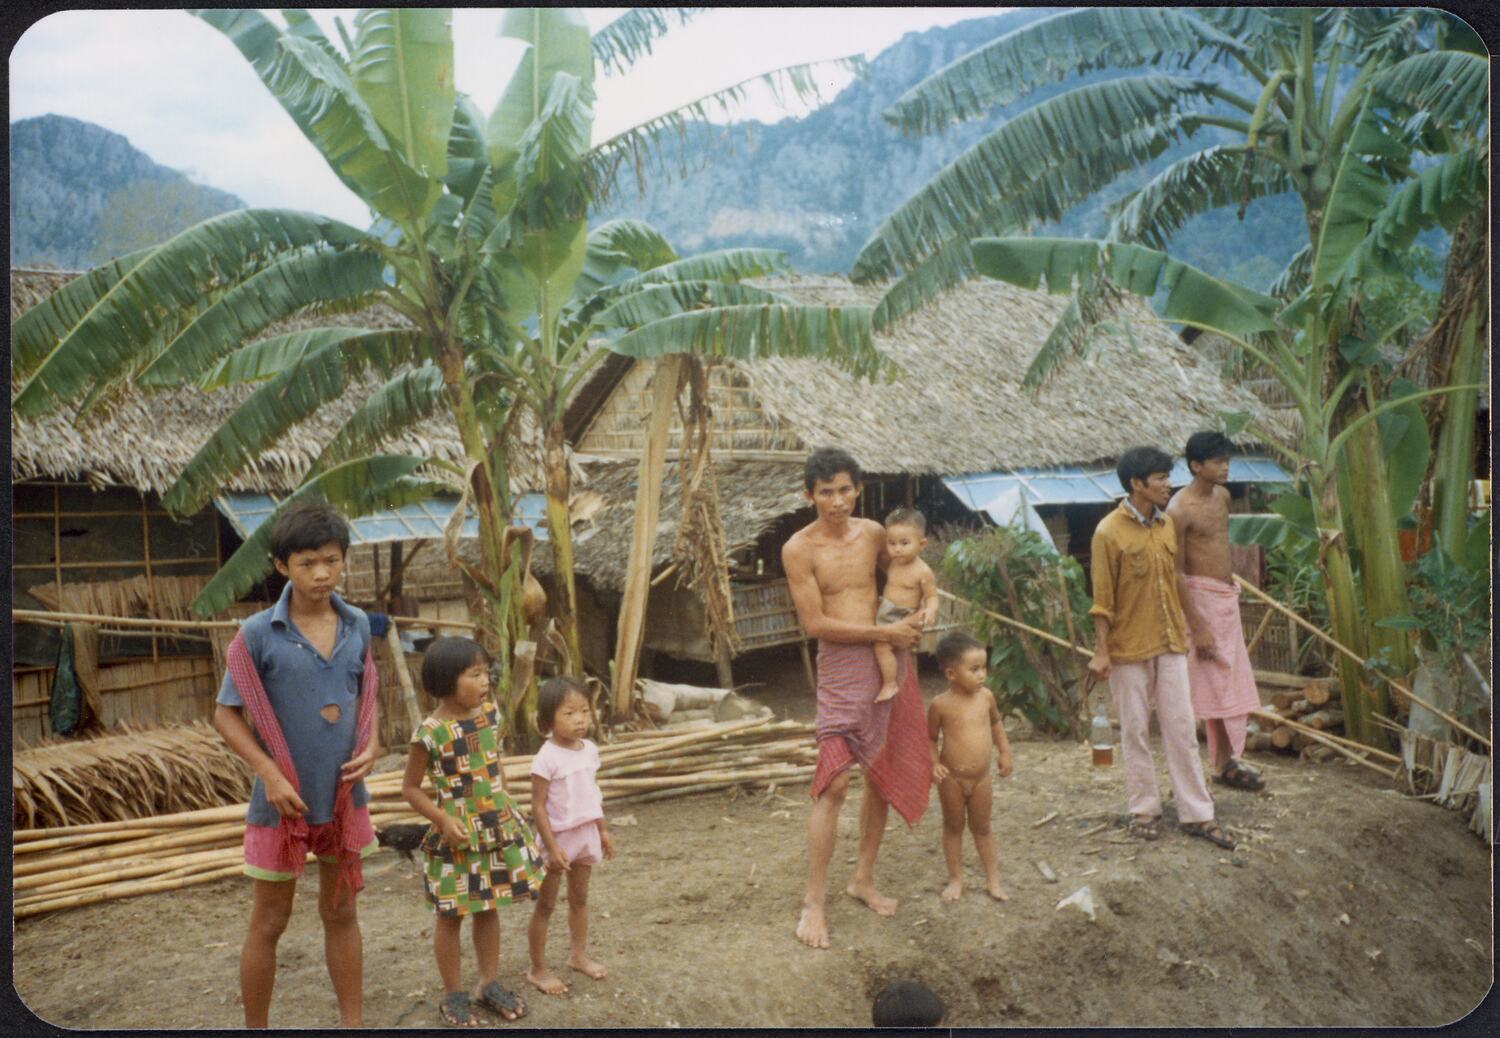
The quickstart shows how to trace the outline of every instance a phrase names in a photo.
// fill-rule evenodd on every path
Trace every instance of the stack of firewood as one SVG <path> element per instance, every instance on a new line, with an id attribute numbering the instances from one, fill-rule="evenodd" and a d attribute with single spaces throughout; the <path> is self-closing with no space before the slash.
<path id="1" fill-rule="evenodd" d="M 1344 731 L 1344 717 L 1338 684 L 1331 678 L 1309 678 L 1301 686 L 1283 689 L 1271 695 L 1271 704 L 1252 716 L 1246 738 L 1246 751 L 1298 753 L 1305 759 L 1324 760 L 1337 756 L 1336 751 L 1307 731 L 1336 735 Z M 1292 720 L 1296 726 L 1283 723 Z"/>
<path id="2" fill-rule="evenodd" d="M 45 828 L 17 829 L 13 835 L 14 916 L 18 918 L 139 894 L 173 890 L 241 873 L 244 803 L 149 817 Z M 729 722 L 696 722 L 659 730 L 619 733 L 600 749 L 599 785 L 610 808 L 702 792 L 744 788 L 766 790 L 809 780 L 814 770 L 816 755 L 812 725 L 764 716 Z M 401 771 L 373 775 L 367 780 L 372 820 L 377 830 L 408 823 L 426 823 L 401 797 Z M 530 756 L 503 757 L 502 768 L 507 788 L 524 812 L 530 815 Z"/>

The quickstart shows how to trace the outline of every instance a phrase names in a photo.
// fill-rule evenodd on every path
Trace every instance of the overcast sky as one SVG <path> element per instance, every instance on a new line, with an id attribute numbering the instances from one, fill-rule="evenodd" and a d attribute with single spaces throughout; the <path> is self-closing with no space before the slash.
<path id="1" fill-rule="evenodd" d="M 14 45 L 9 62 L 10 121 L 50 113 L 91 121 L 123 135 L 156 162 L 188 173 L 193 179 L 236 194 L 251 205 L 307 209 L 364 227 L 369 212 L 336 178 L 224 35 L 181 11 L 67 11 L 53 14 L 31 26 Z M 653 53 L 625 74 L 601 78 L 595 116 L 596 141 L 705 94 L 776 67 L 860 53 L 871 60 L 906 33 L 999 13 L 1007 8 L 726 8 L 709 11 L 657 41 Z M 519 44 L 498 38 L 500 10 L 461 9 L 454 12 L 456 81 L 488 114 L 519 57 Z M 786 115 L 766 94 L 745 104 L 743 116 L 771 121 Z M 332 19 L 339 14 L 352 32 L 353 10 L 313 12 L 330 37 L 337 38 Z M 590 27 L 598 29 L 625 10 L 588 9 Z M 827 99 L 848 83 L 847 75 L 825 75 Z"/>

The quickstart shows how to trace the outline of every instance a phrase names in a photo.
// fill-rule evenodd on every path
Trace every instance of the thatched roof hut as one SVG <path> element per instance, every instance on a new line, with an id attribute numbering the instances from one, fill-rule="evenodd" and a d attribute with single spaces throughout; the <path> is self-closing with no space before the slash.
<path id="1" fill-rule="evenodd" d="M 1021 377 L 1067 300 L 994 281 L 975 281 L 960 288 L 882 337 L 879 344 L 902 368 L 895 382 L 870 384 L 816 360 L 769 359 L 712 366 L 709 393 L 714 425 L 713 452 L 726 545 L 751 543 L 806 505 L 801 495 L 801 465 L 809 449 L 826 444 L 843 445 L 871 475 L 938 476 L 1111 461 L 1126 446 L 1153 442 L 1175 453 L 1190 434 L 1211 422 L 1216 412 L 1251 411 L 1276 430 L 1288 430 L 1287 420 L 1253 394 L 1220 378 L 1217 363 L 1197 353 L 1140 303 L 1128 302 L 1113 334 L 1102 334 L 1088 359 L 1069 365 L 1036 396 L 1021 390 Z M 579 489 L 598 493 L 603 502 L 577 533 L 576 566 L 601 591 L 622 589 L 629 550 L 637 468 L 650 404 L 651 366 L 611 354 L 574 396 L 568 415 L 570 433 L 587 475 Z M 805 303 L 871 305 L 880 293 L 839 277 L 769 278 L 756 283 Z M 676 466 L 682 431 L 680 416 L 673 418 L 653 569 L 670 559 L 680 502 Z M 543 549 L 535 563 L 545 573 L 551 562 Z"/>
<path id="2" fill-rule="evenodd" d="M 44 477 L 83 480 L 96 486 L 121 485 L 162 495 L 206 440 L 256 388 L 246 385 L 209 392 L 186 386 L 149 392 L 128 385 L 109 392 L 81 419 L 73 406 L 37 419 L 12 417 L 12 478 L 17 481 Z M 292 491 L 335 432 L 381 382 L 370 374 L 355 389 L 293 428 L 225 486 L 227 490 L 280 494 Z M 424 427 L 392 437 L 382 448 L 388 452 L 430 455 L 455 462 L 463 459 L 463 448 L 451 419 L 439 413 Z M 326 316 L 304 313 L 271 326 L 265 337 L 301 329 L 336 324 L 380 328 L 410 327 L 403 317 L 381 304 L 350 315 Z M 76 276 L 77 272 L 12 269 L 10 311 L 12 319 Z M 512 481 L 520 487 L 542 486 L 535 450 L 517 452 L 512 461 Z"/>

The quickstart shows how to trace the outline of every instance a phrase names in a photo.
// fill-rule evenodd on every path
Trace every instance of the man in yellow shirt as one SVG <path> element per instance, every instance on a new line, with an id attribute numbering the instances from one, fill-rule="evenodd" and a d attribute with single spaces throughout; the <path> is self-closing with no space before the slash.
<path id="1" fill-rule="evenodd" d="M 1091 568 L 1094 603 L 1095 653 L 1088 666 L 1095 678 L 1109 682 L 1121 728 L 1121 742 L 1131 833 L 1146 840 L 1158 839 L 1162 809 L 1149 739 L 1149 713 L 1154 702 L 1182 830 L 1231 849 L 1234 845 L 1214 819 L 1214 804 L 1206 786 L 1198 753 L 1187 668 L 1187 627 L 1191 620 L 1197 644 L 1210 653 L 1214 649 L 1196 614 L 1184 616 L 1181 589 L 1183 577 L 1172 520 L 1164 511 L 1170 497 L 1171 457 L 1154 447 L 1136 447 L 1122 454 L 1116 472 L 1127 495 L 1118 508 L 1101 520 L 1093 534 Z"/>

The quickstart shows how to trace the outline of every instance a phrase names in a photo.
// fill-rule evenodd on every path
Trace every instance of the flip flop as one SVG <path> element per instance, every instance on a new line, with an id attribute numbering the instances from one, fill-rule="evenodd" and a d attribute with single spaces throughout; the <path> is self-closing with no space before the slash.
<path id="1" fill-rule="evenodd" d="M 447 993 L 439 1006 L 440 1017 L 448 1027 L 463 1028 L 478 1027 L 479 1020 L 471 1013 L 469 996 L 465 991 Z"/>
<path id="2" fill-rule="evenodd" d="M 1220 775 L 1214 775 L 1215 782 L 1232 788 L 1257 792 L 1265 789 L 1266 783 L 1261 773 L 1237 760 L 1231 760 Z"/>
<path id="3" fill-rule="evenodd" d="M 515 1021 L 526 1015 L 527 1009 L 525 1002 L 519 995 L 502 987 L 497 981 L 491 981 L 482 988 L 476 1000 L 478 1005 L 501 1016 L 505 1021 Z"/>
<path id="4" fill-rule="evenodd" d="M 1179 828 L 1188 835 L 1207 840 L 1222 848 L 1233 850 L 1237 845 L 1224 831 L 1216 821 L 1207 821 L 1199 823 L 1179 823 Z"/>

